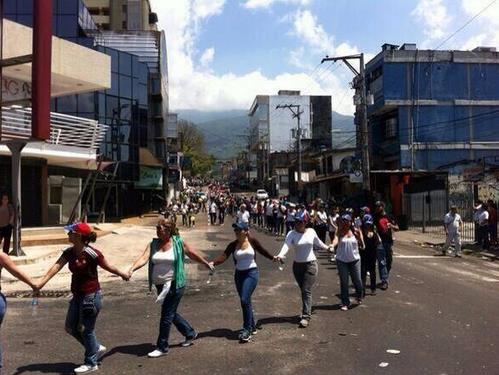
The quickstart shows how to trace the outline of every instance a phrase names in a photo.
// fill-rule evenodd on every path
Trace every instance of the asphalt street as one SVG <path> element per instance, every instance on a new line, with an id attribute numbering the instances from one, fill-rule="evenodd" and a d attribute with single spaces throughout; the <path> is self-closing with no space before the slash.
<path id="1" fill-rule="evenodd" d="M 292 275 L 291 264 L 286 264 L 283 271 L 261 256 L 257 258 L 260 269 L 260 281 L 252 302 L 261 328 L 249 344 L 239 344 L 236 332 L 241 328 L 242 320 L 238 297 L 233 282 L 233 264 L 231 259 L 218 268 L 211 283 L 207 284 L 207 271 L 199 270 L 199 279 L 191 282 L 178 310 L 200 334 L 192 347 L 183 348 L 178 345 L 183 339 L 173 328 L 169 355 L 151 360 L 145 355 L 152 350 L 157 335 L 159 308 L 152 295 L 148 295 L 145 279 L 106 283 L 102 310 L 97 323 L 97 336 L 109 350 L 102 360 L 99 373 L 104 374 L 400 374 L 499 374 L 499 327 L 498 310 L 499 264 L 471 257 L 458 258 L 433 256 L 431 250 L 404 244 L 396 244 L 390 287 L 374 296 L 366 296 L 365 303 L 346 312 L 339 310 L 339 285 L 336 267 L 329 263 L 327 254 L 319 252 L 320 264 L 319 278 L 314 290 L 314 314 L 309 327 L 305 329 L 297 328 L 298 316 L 301 306 L 299 292 Z M 42 298 L 39 308 L 33 310 L 28 299 L 9 299 L 7 316 L 2 326 L 5 363 L 4 374 L 69 374 L 83 359 L 83 348 L 64 331 L 64 319 L 69 299 L 65 298 Z M 233 237 L 230 225 L 207 227 L 204 236 L 209 245 L 205 252 L 210 258 L 222 251 Z M 283 240 L 258 232 L 254 233 L 272 253 L 277 253 Z M 397 354 L 387 353 L 389 349 L 401 352 Z"/>

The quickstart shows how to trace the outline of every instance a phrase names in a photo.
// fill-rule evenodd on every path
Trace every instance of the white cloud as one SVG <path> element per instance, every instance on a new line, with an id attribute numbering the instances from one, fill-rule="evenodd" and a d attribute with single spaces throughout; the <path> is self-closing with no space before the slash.
<path id="1" fill-rule="evenodd" d="M 247 8 L 248 9 L 265 9 L 269 8 L 274 5 L 274 4 L 280 2 L 278 3 L 292 4 L 304 6 L 311 4 L 311 0 L 247 0 L 243 3 L 243 7 Z"/>
<path id="2" fill-rule="evenodd" d="M 428 43 L 433 40 L 437 40 L 442 38 L 448 34 L 448 28 L 451 23 L 452 17 L 448 13 L 447 9 L 442 0 L 420 0 L 417 6 L 411 13 L 411 15 L 424 25 L 424 33 L 428 39 L 425 43 Z"/>
<path id="3" fill-rule="evenodd" d="M 231 73 L 219 75 L 206 68 L 214 57 L 216 45 L 200 52 L 196 48 L 196 42 L 207 19 L 222 14 L 225 1 L 178 0 L 174 1 L 152 0 L 153 11 L 158 12 L 159 26 L 165 30 L 168 50 L 169 88 L 170 107 L 173 111 L 180 109 L 218 110 L 223 109 L 248 109 L 257 94 L 276 94 L 279 89 L 302 90 L 302 94 L 312 94 L 333 95 L 333 108 L 341 113 L 352 114 L 353 110 L 350 97 L 354 94 L 348 89 L 348 80 L 342 80 L 328 72 L 322 75 L 303 73 L 292 74 L 284 72 L 272 77 L 265 76 L 259 69 L 238 75 Z M 310 72 L 307 62 L 310 47 L 307 43 L 313 43 L 312 36 L 318 35 L 330 44 L 333 39 L 327 35 L 321 26 L 312 27 L 312 34 L 305 30 L 306 23 L 301 23 L 304 36 L 303 52 L 297 52 L 296 61 L 303 60 L 303 70 Z M 313 67 L 319 62 L 314 61 Z"/>
<path id="4" fill-rule="evenodd" d="M 201 66 L 206 67 L 213 61 L 215 53 L 215 49 L 212 47 L 207 49 L 203 52 L 203 53 L 200 58 L 200 62 Z"/>
<path id="5" fill-rule="evenodd" d="M 489 7 L 477 17 L 474 21 L 479 30 L 478 34 L 474 35 L 467 40 L 462 47 L 464 49 L 472 49 L 478 46 L 490 46 L 499 48 L 499 2 L 496 2 Z M 488 6 L 491 2 L 491 0 L 462 0 L 461 4 L 466 16 L 471 18 L 476 15 Z"/>
<path id="6" fill-rule="evenodd" d="M 308 10 L 298 10 L 293 17 L 293 33 L 316 52 L 330 53 L 333 49 L 333 38 L 327 34 L 322 25 L 318 24 L 316 16 L 312 14 L 312 12 Z"/>

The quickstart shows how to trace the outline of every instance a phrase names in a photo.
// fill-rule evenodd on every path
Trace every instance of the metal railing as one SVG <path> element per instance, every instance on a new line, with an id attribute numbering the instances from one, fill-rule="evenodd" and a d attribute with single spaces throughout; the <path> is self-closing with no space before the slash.
<path id="1" fill-rule="evenodd" d="M 87 149 L 94 151 L 98 150 L 99 145 L 104 139 L 108 126 L 99 123 L 95 120 L 83 118 L 52 112 L 50 116 L 50 138 L 45 142 L 50 144 L 75 147 Z M 16 106 L 10 107 L 2 107 L 2 118 L 1 141 L 24 140 L 30 140 L 31 136 L 32 116 L 31 108 L 27 108 Z"/>

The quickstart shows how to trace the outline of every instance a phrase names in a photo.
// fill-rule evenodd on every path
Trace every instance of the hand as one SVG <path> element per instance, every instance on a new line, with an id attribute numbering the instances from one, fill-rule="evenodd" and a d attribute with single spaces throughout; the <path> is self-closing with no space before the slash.
<path id="1" fill-rule="evenodd" d="M 279 260 L 280 259 L 276 256 L 273 256 L 272 262 L 273 261 L 274 262 L 278 262 Z"/>
<path id="2" fill-rule="evenodd" d="M 210 262 L 207 264 L 207 268 L 212 272 L 214 272 L 215 269 L 214 262 Z"/>
<path id="3" fill-rule="evenodd" d="M 32 298 L 38 298 L 40 295 L 40 289 L 37 284 L 34 284 L 31 286 L 33 290 L 32 296 L 34 297 Z"/>
<path id="4" fill-rule="evenodd" d="M 129 281 L 129 280 L 131 276 L 129 273 L 121 273 L 120 275 L 123 280 L 125 281 Z"/>
<path id="5" fill-rule="evenodd" d="M 334 251 L 334 246 L 330 245 L 329 244 L 328 251 L 331 253 L 335 252 Z"/>

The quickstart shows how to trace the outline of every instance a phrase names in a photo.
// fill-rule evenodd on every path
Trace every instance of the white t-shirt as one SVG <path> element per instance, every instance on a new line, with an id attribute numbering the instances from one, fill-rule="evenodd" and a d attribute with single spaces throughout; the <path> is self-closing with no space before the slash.
<path id="1" fill-rule="evenodd" d="M 255 260 L 255 252 L 252 246 L 250 245 L 245 249 L 237 249 L 233 254 L 236 261 L 236 269 L 242 271 L 257 267 Z"/>
<path id="2" fill-rule="evenodd" d="M 174 261 L 174 255 L 173 246 L 171 248 L 165 251 L 158 251 L 153 255 L 151 260 L 153 264 L 152 280 L 155 285 L 161 285 L 165 284 L 173 279 L 174 271 L 173 265 Z"/>
<path id="3" fill-rule="evenodd" d="M 269 204 L 266 208 L 266 216 L 272 216 L 273 214 L 273 204 Z"/>
<path id="4" fill-rule="evenodd" d="M 317 259 L 313 251 L 314 247 L 318 247 L 324 250 L 330 248 L 320 240 L 313 228 L 307 228 L 303 234 L 294 230 L 290 231 L 287 235 L 284 243 L 278 255 L 279 258 L 284 258 L 290 249 L 294 249 L 294 261 L 300 263 L 313 261 Z"/>
<path id="5" fill-rule="evenodd" d="M 250 217 L 250 213 L 246 210 L 244 212 L 240 211 L 238 211 L 237 216 L 237 222 L 240 222 L 248 224 L 249 222 Z"/>
<path id="6" fill-rule="evenodd" d="M 213 202 L 212 204 L 211 202 L 210 209 L 210 213 L 216 213 L 217 211 L 217 206 L 215 202 Z"/>
<path id="7" fill-rule="evenodd" d="M 316 214 L 316 223 L 320 225 L 321 224 L 327 225 L 327 216 L 326 212 L 317 211 Z"/>
<path id="8" fill-rule="evenodd" d="M 339 214 L 329 215 L 329 231 L 331 232 L 335 232 L 337 228 L 337 219 L 339 218 Z M 334 223 L 335 227 L 334 228 L 331 224 L 331 222 Z"/>
<path id="9" fill-rule="evenodd" d="M 487 210 L 483 210 L 478 216 L 478 222 L 480 226 L 482 226 L 487 225 L 487 221 L 489 218 L 489 214 Z"/>
<path id="10" fill-rule="evenodd" d="M 287 222 L 293 222 L 295 221 L 295 217 L 296 211 L 297 210 L 289 208 L 287 212 L 286 219 Z"/>
<path id="11" fill-rule="evenodd" d="M 444 219 L 444 223 L 447 228 L 448 231 L 454 233 L 459 230 L 461 221 L 461 219 L 460 215 L 456 213 L 457 214 L 453 215 L 450 212 L 445 215 Z"/>
<path id="12" fill-rule="evenodd" d="M 338 245 L 336 255 L 336 260 L 347 263 L 355 261 L 360 259 L 360 257 L 357 238 L 353 234 L 350 238 L 345 236 L 340 239 Z"/>

